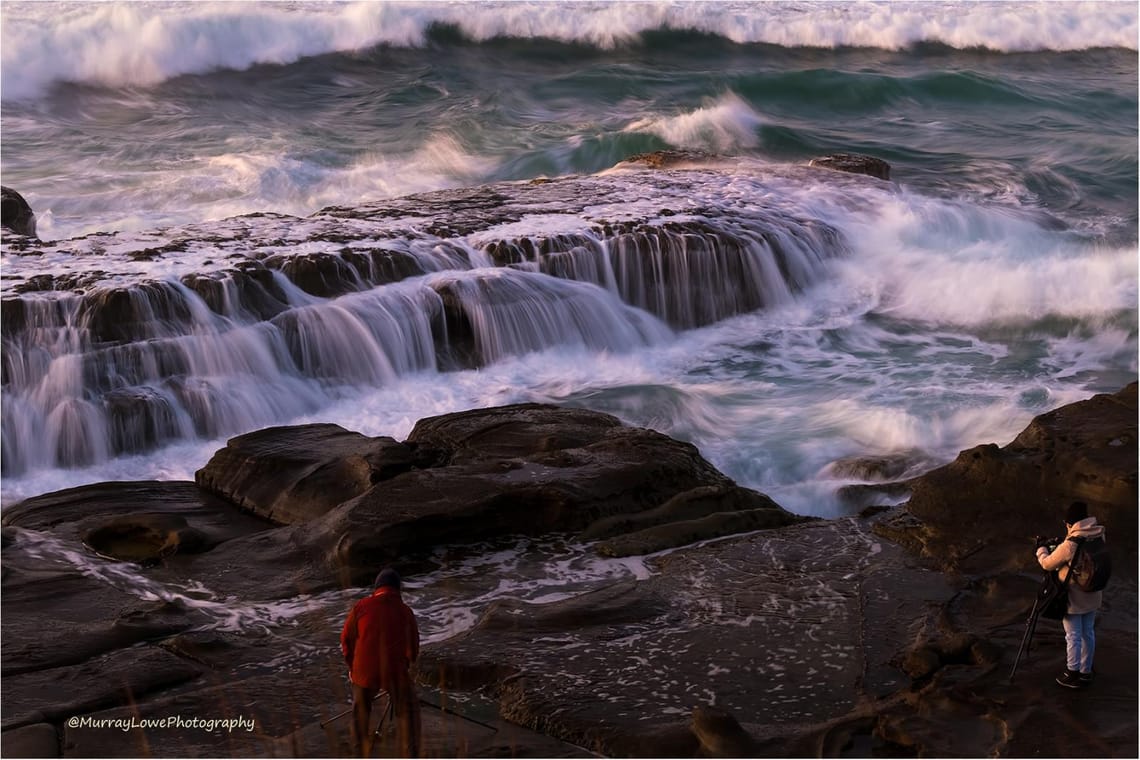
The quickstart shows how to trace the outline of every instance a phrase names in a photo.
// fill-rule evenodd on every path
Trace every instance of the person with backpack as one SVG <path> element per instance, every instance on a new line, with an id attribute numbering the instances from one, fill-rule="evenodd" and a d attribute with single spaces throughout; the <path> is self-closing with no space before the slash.
<path id="1" fill-rule="evenodd" d="M 376 577 L 373 594 L 355 603 L 346 619 L 341 635 L 342 652 L 349 666 L 353 692 L 352 744 L 362 758 L 371 754 L 370 727 L 371 705 L 381 691 L 387 693 L 397 727 L 399 750 L 402 757 L 418 757 L 421 731 L 419 701 L 411 671 L 419 653 L 419 634 L 415 615 L 400 597 L 401 578 L 393 568 L 386 568 Z"/>
<path id="2" fill-rule="evenodd" d="M 1089 517 L 1086 503 L 1075 501 L 1067 508 L 1064 519 L 1066 530 L 1065 538 L 1051 552 L 1047 546 L 1039 546 L 1036 553 L 1037 559 L 1043 569 L 1050 572 L 1056 571 L 1060 580 L 1068 587 L 1068 600 L 1066 612 L 1062 620 L 1067 646 L 1066 669 L 1056 680 L 1062 686 L 1075 689 L 1087 686 L 1092 682 L 1095 647 L 1094 625 L 1096 613 L 1102 603 L 1102 591 L 1110 569 L 1105 540 L 1105 527 L 1098 524 L 1095 517 Z"/>

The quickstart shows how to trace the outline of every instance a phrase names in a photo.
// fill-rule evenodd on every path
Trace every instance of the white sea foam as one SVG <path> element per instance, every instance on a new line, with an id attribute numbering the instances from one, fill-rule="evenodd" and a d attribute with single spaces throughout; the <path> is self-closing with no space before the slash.
<path id="1" fill-rule="evenodd" d="M 498 37 L 545 38 L 609 48 L 634 41 L 643 32 L 663 28 L 696 30 L 725 37 L 733 42 L 822 47 L 856 46 L 898 49 L 923 41 L 937 41 L 957 48 L 986 47 L 1002 51 L 1079 50 L 1097 47 L 1137 48 L 1137 10 L 1134 4 L 1107 2 L 999 3 L 987 2 L 840 3 L 700 2 L 667 4 L 624 2 L 574 3 L 518 2 L 457 3 L 234 3 L 212 2 L 90 4 L 88 3 L 5 3 L 2 34 L 3 98 L 35 97 L 56 81 L 78 81 L 113 86 L 150 85 L 181 74 L 202 73 L 217 69 L 243 69 L 258 63 L 284 64 L 322 53 L 355 51 L 378 45 L 422 46 L 432 22 L 457 25 L 469 37 L 479 42 Z"/>
<path id="2" fill-rule="evenodd" d="M 1137 301 L 1138 262 L 1135 248 L 1099 248 L 1081 241 L 1080 236 L 1041 228 L 1030 214 L 1022 215 L 1007 207 L 992 207 L 934 199 L 903 193 L 877 206 L 874 213 L 848 227 L 861 254 L 844 265 L 852 283 L 875 290 L 881 300 L 879 310 L 894 317 L 939 324 L 972 325 L 1028 322 L 1050 316 L 1087 318 L 1135 308 Z"/>
<path id="3" fill-rule="evenodd" d="M 729 92 L 704 106 L 693 111 L 671 116 L 658 116 L 642 118 L 625 127 L 625 132 L 642 132 L 656 135 L 675 147 L 730 154 L 757 147 L 759 143 L 758 129 L 763 123 L 763 118 L 735 93 Z"/>

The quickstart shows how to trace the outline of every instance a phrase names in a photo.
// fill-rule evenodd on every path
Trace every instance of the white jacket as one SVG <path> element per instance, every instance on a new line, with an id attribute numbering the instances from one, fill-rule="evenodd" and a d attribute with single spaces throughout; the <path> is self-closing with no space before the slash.
<path id="1" fill-rule="evenodd" d="M 1041 567 L 1047 571 L 1058 571 L 1058 577 L 1063 581 L 1067 578 L 1070 564 L 1075 554 L 1077 543 L 1065 539 L 1051 554 L 1044 546 L 1037 549 L 1037 558 Z M 1069 598 L 1067 614 L 1083 614 L 1100 609 L 1103 591 L 1087 592 L 1074 585 L 1068 585 Z M 1065 538 L 1080 537 L 1088 539 L 1104 537 L 1105 527 L 1098 524 L 1095 517 L 1090 516 L 1070 526 Z"/>

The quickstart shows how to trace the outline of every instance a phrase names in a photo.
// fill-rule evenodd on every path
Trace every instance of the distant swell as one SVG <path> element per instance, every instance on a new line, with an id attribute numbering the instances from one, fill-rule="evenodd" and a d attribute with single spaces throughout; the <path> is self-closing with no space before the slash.
<path id="1" fill-rule="evenodd" d="M 398 4 L 365 2 L 345 4 L 201 3 L 107 4 L 6 3 L 2 45 L 3 97 L 8 100 L 36 97 L 58 82 L 78 82 L 112 87 L 147 86 L 184 74 L 200 74 L 219 69 L 244 69 L 257 64 L 288 64 L 310 56 L 368 50 L 377 46 L 410 47 L 510 40 L 549 40 L 601 49 L 670 43 L 671 37 L 696 33 L 731 44 L 763 44 L 790 47 L 861 47 L 900 50 L 928 42 L 960 49 L 983 48 L 999 52 L 1064 51 L 1103 48 L 1136 49 L 1138 25 L 1134 3 L 880 3 L 876 4 L 694 3 L 600 3 L 567 5 L 558 3 Z"/>

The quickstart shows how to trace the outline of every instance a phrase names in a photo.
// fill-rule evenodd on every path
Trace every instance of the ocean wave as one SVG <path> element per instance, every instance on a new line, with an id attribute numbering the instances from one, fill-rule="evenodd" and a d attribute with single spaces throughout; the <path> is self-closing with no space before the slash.
<path id="1" fill-rule="evenodd" d="M 604 50 L 645 43 L 651 34 L 694 31 L 735 44 L 765 44 L 789 47 L 862 47 L 900 50 L 927 42 L 960 49 L 983 48 L 1001 52 L 1066 51 L 1100 48 L 1137 49 L 1137 9 L 1134 4 L 1105 2 L 1008 3 L 888 2 L 854 4 L 840 3 L 703 2 L 666 4 L 621 2 L 557 3 L 534 2 L 442 3 L 288 3 L 165 2 L 107 4 L 5 3 L 2 32 L 2 97 L 9 100 L 36 97 L 58 82 L 78 82 L 113 87 L 153 85 L 175 76 L 267 64 L 288 64 L 309 56 L 365 50 L 379 46 L 414 47 L 458 41 L 480 43 L 498 39 L 547 39 Z"/>
<path id="2" fill-rule="evenodd" d="M 674 147 L 726 153 L 755 148 L 759 143 L 758 130 L 765 120 L 736 94 L 730 91 L 703 107 L 673 116 L 657 116 L 641 118 L 625 127 L 625 132 L 654 134 Z"/>
<path id="3" fill-rule="evenodd" d="M 874 214 L 841 227 L 856 244 L 857 255 L 837 265 L 843 270 L 841 292 L 872 292 L 878 301 L 875 311 L 891 318 L 925 324 L 974 328 L 1022 327 L 1056 318 L 1107 324 L 1136 308 L 1138 271 L 1135 246 L 1116 247 L 1097 242 L 1078 232 L 1041 227 L 1032 209 L 935 199 L 904 191 L 879 203 Z"/>

